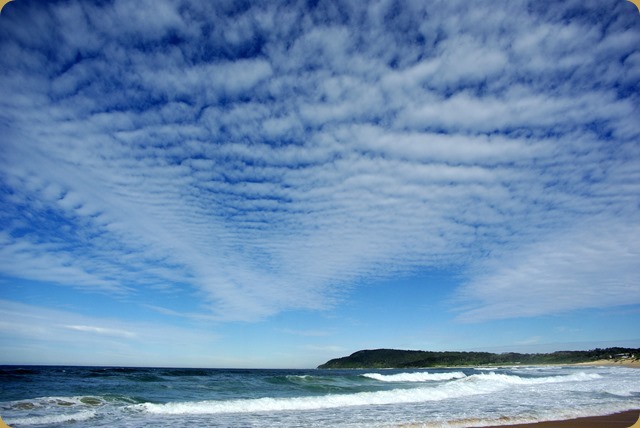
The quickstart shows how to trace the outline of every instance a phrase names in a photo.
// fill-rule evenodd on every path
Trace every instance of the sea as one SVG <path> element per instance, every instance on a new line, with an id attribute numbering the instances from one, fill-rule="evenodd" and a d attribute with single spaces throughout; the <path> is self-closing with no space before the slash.
<path id="1" fill-rule="evenodd" d="M 640 409 L 640 369 L 619 367 L 553 366 L 490 367 L 414 370 L 319 370 L 141 368 L 107 367 L 0 366 L 0 416 L 11 427 L 173 427 L 466 427 L 509 424 L 609 414 L 627 410 Z"/>

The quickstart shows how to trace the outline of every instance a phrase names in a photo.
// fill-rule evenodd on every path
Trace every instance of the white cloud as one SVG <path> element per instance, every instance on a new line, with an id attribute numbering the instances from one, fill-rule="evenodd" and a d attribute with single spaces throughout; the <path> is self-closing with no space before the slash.
<path id="1" fill-rule="evenodd" d="M 539 241 L 522 247 L 513 254 L 484 266 L 485 271 L 477 275 L 459 291 L 459 298 L 470 303 L 468 307 L 462 307 L 462 313 L 459 318 L 464 321 L 475 321 L 565 313 L 575 309 L 607 307 L 640 304 L 640 291 L 637 280 L 640 270 L 640 246 L 638 239 L 640 228 L 636 225 L 623 224 L 616 219 L 606 219 L 606 221 L 580 223 L 570 229 L 557 234 L 550 234 Z"/>
<path id="2" fill-rule="evenodd" d="M 472 266 L 469 282 L 461 293 L 473 307 L 460 317 L 470 319 L 540 314 L 597 306 L 596 289 L 609 284 L 600 305 L 623 304 L 635 282 L 631 266 L 635 247 L 624 239 L 636 231 L 639 188 L 637 101 L 634 51 L 638 33 L 621 14 L 607 28 L 577 13 L 569 26 L 542 10 L 530 10 L 508 3 L 488 7 L 453 1 L 434 6 L 417 3 L 395 11 L 385 2 L 346 6 L 322 4 L 314 10 L 273 5 L 237 10 L 230 6 L 161 1 L 133 6 L 119 1 L 109 5 L 52 4 L 30 15 L 42 29 L 30 33 L 10 23 L 2 31 L 16 35 L 0 45 L 8 77 L 0 86 L 2 211 L 3 237 L 1 274 L 132 295 L 139 289 L 194 288 L 219 319 L 255 320 L 291 308 L 329 308 L 355 282 L 419 269 Z M 585 234 L 571 225 L 606 226 L 592 217 L 611 219 L 616 234 Z M 521 300 L 512 283 L 529 293 L 537 309 L 518 310 Z M 599 268 L 576 267 L 600 253 Z M 60 46 L 59 57 L 46 58 L 52 42 Z M 548 6 L 560 15 L 568 13 L 564 4 Z M 525 281 L 531 269 L 539 273 L 534 282 Z M 572 278 L 558 288 L 552 278 Z"/>
<path id="3" fill-rule="evenodd" d="M 535 345 L 540 343 L 542 339 L 542 337 L 538 336 L 534 336 L 529 338 L 516 342 L 517 345 Z"/>
<path id="4" fill-rule="evenodd" d="M 109 278 L 114 269 L 110 263 L 101 263 L 97 261 L 93 261 L 87 264 L 87 260 L 80 262 L 74 258 L 72 254 L 62 249 L 60 244 L 46 243 L 33 243 L 25 239 L 15 240 L 3 235 L 0 250 L 0 268 L 3 273 L 18 278 L 25 278 L 47 282 L 51 281 L 63 284 L 92 289 L 118 295 L 127 292 L 127 287 L 121 282 Z"/>
<path id="5" fill-rule="evenodd" d="M 44 307 L 4 300 L 0 300 L 0 312 L 3 320 L 0 324 L 0 335 L 3 345 L 3 361 L 39 364 L 98 364 L 165 365 L 194 363 L 200 366 L 215 366 L 218 353 L 214 353 L 218 338 L 216 334 L 201 328 L 183 328 L 170 325 L 135 321 L 126 321 L 82 315 L 70 311 L 54 310 Z M 64 349 L 66 353 L 60 353 L 59 349 Z M 190 354 L 185 359 L 183 354 Z"/>
<path id="6" fill-rule="evenodd" d="M 82 325 L 65 325 L 64 328 L 71 330 L 83 332 L 93 333 L 99 335 L 113 336 L 117 337 L 130 338 L 136 338 L 137 334 L 129 331 L 102 327 Z"/>

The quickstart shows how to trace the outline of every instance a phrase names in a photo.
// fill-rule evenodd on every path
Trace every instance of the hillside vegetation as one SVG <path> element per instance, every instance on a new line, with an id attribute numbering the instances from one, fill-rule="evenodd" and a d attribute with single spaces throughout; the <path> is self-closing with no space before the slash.
<path id="1" fill-rule="evenodd" d="M 385 349 L 367 350 L 362 350 L 345 357 L 333 359 L 317 367 L 325 369 L 380 368 L 420 368 L 460 366 L 497 365 L 508 365 L 519 364 L 526 365 L 549 364 L 568 364 L 589 362 L 606 359 L 620 359 L 637 357 L 640 353 L 640 349 L 615 347 L 603 349 L 599 348 L 587 351 L 559 351 L 551 353 L 537 353 L 533 354 L 515 353 L 461 352 L 450 351 L 442 352 Z"/>

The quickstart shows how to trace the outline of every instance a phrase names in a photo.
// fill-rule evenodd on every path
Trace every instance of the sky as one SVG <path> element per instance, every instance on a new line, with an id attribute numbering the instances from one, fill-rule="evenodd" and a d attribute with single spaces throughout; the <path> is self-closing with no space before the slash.
<path id="1" fill-rule="evenodd" d="M 311 367 L 361 349 L 386 348 L 433 350 L 543 352 L 640 345 L 640 12 L 625 0 L 482 1 L 321 1 L 76 0 L 54 1 L 16 0 L 3 7 L 0 22 L 0 364 L 54 364 L 219 367 Z"/>

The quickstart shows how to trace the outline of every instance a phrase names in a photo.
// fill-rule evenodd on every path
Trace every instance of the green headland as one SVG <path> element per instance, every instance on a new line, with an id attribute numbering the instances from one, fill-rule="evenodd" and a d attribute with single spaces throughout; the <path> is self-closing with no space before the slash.
<path id="1" fill-rule="evenodd" d="M 388 368 L 423 368 L 464 366 L 519 365 L 570 364 L 596 362 L 605 360 L 610 361 L 636 361 L 640 354 L 640 348 L 628 348 L 615 347 L 603 349 L 598 348 L 587 351 L 558 351 L 550 353 L 535 353 L 531 354 L 510 352 L 504 353 L 444 351 L 440 352 L 409 350 L 381 349 L 357 351 L 349 356 L 333 359 L 319 366 L 320 369 Z"/>

